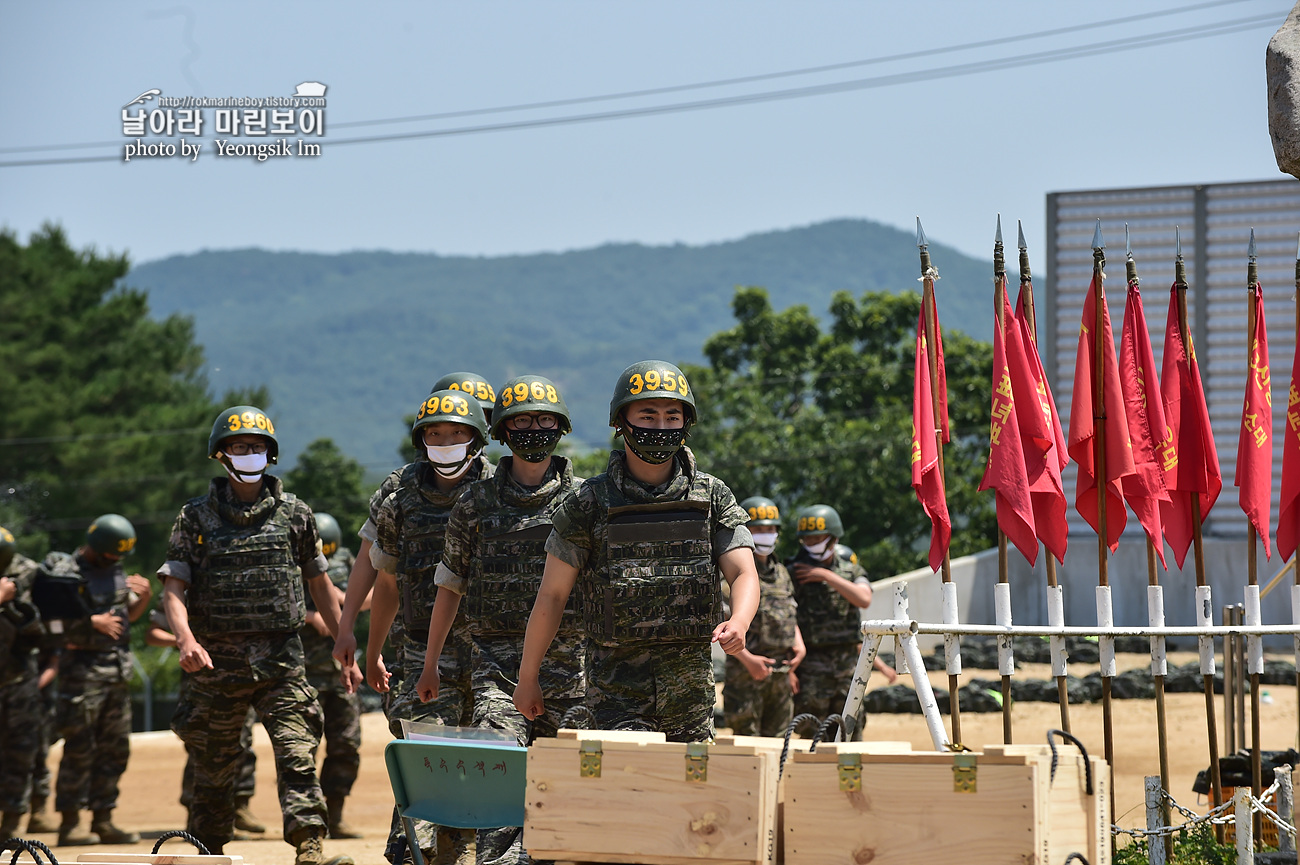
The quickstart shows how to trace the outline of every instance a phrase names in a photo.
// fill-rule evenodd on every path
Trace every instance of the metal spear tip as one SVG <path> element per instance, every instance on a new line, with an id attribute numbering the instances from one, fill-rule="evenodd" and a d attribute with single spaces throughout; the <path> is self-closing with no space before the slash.
<path id="1" fill-rule="evenodd" d="M 997 221 L 995 239 L 995 244 L 999 245 L 999 246 L 1003 244 L 1002 230 L 1000 216 L 1000 212 L 997 216 Z"/>
<path id="2" fill-rule="evenodd" d="M 1254 228 L 1252 227 L 1250 231 L 1250 235 L 1248 247 L 1248 257 L 1251 262 L 1255 261 L 1257 257 L 1257 251 Z"/>
<path id="3" fill-rule="evenodd" d="M 1181 259 L 1182 257 L 1180 234 L 1179 226 L 1175 225 L 1175 247 L 1176 259 Z"/>
<path id="4" fill-rule="evenodd" d="M 1021 221 L 1017 219 L 1018 231 L 1018 248 L 1021 250 L 1027 250 L 1027 245 L 1023 231 L 1023 227 Z M 1298 253 L 1298 258 L 1300 258 L 1300 253 Z"/>
<path id="5" fill-rule="evenodd" d="M 1101 230 L 1101 222 L 1099 217 L 1096 222 L 1096 225 L 1091 245 L 1092 250 L 1105 249 L 1105 246 Z"/>
<path id="6" fill-rule="evenodd" d="M 928 246 L 928 242 L 920 221 L 919 216 L 916 217 L 917 235 L 917 247 L 923 249 Z"/>
<path id="7" fill-rule="evenodd" d="M 1126 258 L 1133 259 L 1132 251 L 1129 227 L 1128 223 L 1126 221 L 1125 226 Z"/>
<path id="8" fill-rule="evenodd" d="M 1298 232 L 1297 255 L 1297 260 L 1300 261 L 1300 232 Z"/>

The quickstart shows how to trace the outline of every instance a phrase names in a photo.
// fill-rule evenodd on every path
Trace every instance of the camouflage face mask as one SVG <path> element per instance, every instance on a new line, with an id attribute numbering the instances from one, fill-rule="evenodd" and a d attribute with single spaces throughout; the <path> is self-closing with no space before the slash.
<path id="1" fill-rule="evenodd" d="M 549 457 L 556 448 L 563 433 L 559 428 L 551 429 L 533 429 L 519 430 L 506 428 L 506 443 L 514 455 L 527 462 L 540 463 Z"/>
<path id="2" fill-rule="evenodd" d="M 655 429 L 636 426 L 626 422 L 624 439 L 629 449 L 646 463 L 657 465 L 668 462 L 684 444 L 688 432 L 686 428 L 668 429 Z"/>

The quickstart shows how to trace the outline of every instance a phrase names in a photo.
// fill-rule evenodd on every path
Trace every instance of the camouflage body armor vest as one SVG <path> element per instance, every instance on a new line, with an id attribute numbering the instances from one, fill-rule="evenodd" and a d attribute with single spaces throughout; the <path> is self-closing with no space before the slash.
<path id="1" fill-rule="evenodd" d="M 721 599 L 710 530 L 711 501 L 706 490 L 693 489 L 684 500 L 632 504 L 606 475 L 594 488 L 605 519 L 606 565 L 600 573 L 588 567 L 581 597 L 584 624 L 591 638 L 600 645 L 616 646 L 630 642 L 660 642 L 709 638 L 721 617 Z"/>
<path id="2" fill-rule="evenodd" d="M 819 582 L 795 585 L 794 596 L 798 606 L 797 622 L 807 647 L 854 644 L 861 642 L 860 629 L 861 617 L 858 609 L 827 583 Z M 853 582 L 855 575 L 840 568 L 840 560 L 835 558 L 828 564 L 813 560 L 801 550 L 786 566 L 792 568 L 797 563 L 826 568 Z"/>
<path id="3" fill-rule="evenodd" d="M 187 603 L 191 627 L 198 636 L 216 636 L 227 634 L 297 631 L 305 622 L 306 592 L 300 569 L 293 559 L 290 532 L 291 494 L 284 493 L 276 506 L 264 520 L 247 526 L 236 525 L 221 518 L 211 501 L 199 505 L 194 511 L 201 528 L 201 558 L 190 587 Z"/>
<path id="4" fill-rule="evenodd" d="M 123 630 L 119 638 L 114 639 L 91 627 L 86 637 L 77 636 L 77 641 L 82 647 L 93 651 L 108 652 L 120 647 L 128 647 L 130 642 L 129 600 L 130 594 L 123 568 L 118 564 L 111 567 L 111 582 L 104 577 L 86 582 L 86 594 L 92 615 L 109 612 L 119 618 L 123 625 Z"/>
<path id="5" fill-rule="evenodd" d="M 443 556 L 446 529 L 450 519 L 451 508 L 433 507 L 417 487 L 402 486 L 395 493 L 401 510 L 400 547 L 397 557 L 395 578 L 399 594 L 402 620 L 408 640 L 421 644 L 427 642 L 430 617 L 437 591 L 433 576 Z"/>
<path id="6" fill-rule="evenodd" d="M 766 568 L 759 566 L 760 588 L 760 602 L 757 615 L 749 629 L 751 652 L 781 658 L 793 648 L 797 621 L 797 607 L 795 599 L 795 591 L 790 575 L 782 565 L 769 558 Z"/>

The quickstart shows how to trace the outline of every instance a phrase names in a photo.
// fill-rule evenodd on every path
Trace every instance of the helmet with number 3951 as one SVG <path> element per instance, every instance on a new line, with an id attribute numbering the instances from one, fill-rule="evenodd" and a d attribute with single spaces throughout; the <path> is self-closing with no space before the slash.
<path id="1" fill-rule="evenodd" d="M 687 430 L 697 419 L 694 392 L 681 370 L 673 364 L 659 360 L 649 360 L 636 363 L 626 368 L 618 378 L 610 404 L 609 425 L 617 428 L 620 411 L 630 403 L 648 399 L 674 399 L 683 402 Z"/>
<path id="2" fill-rule="evenodd" d="M 241 435 L 256 435 L 267 439 L 267 455 L 269 464 L 276 464 L 278 456 L 278 444 L 273 423 L 263 410 L 254 406 L 241 405 L 227 408 L 218 415 L 212 429 L 208 444 L 209 458 L 216 458 L 224 441 L 229 438 Z"/>

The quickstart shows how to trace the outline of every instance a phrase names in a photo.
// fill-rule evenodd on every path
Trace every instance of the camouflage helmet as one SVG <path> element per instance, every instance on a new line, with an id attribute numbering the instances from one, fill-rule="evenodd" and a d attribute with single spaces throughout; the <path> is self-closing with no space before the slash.
<path id="1" fill-rule="evenodd" d="M 278 445 L 272 420 L 258 407 L 247 405 L 240 405 L 225 409 L 218 415 L 211 432 L 208 444 L 209 458 L 216 458 L 224 441 L 229 438 L 240 435 L 256 435 L 268 439 L 267 455 L 269 464 L 276 464 L 278 456 Z"/>
<path id="2" fill-rule="evenodd" d="M 476 399 L 486 417 L 491 417 L 497 396 L 496 392 L 487 379 L 476 373 L 464 371 L 447 374 L 440 378 L 431 388 L 430 393 L 445 390 L 457 390 Z"/>
<path id="3" fill-rule="evenodd" d="M 843 537 L 843 526 L 840 517 L 835 509 L 827 505 L 821 504 L 816 504 L 799 509 L 796 516 L 797 537 L 803 537 L 809 535 L 828 534 L 836 538 Z"/>
<path id="4" fill-rule="evenodd" d="M 517 415 L 532 412 L 548 412 L 559 417 L 559 428 L 564 435 L 571 431 L 570 416 L 562 395 L 552 381 L 542 376 L 524 375 L 508 380 L 496 396 L 491 419 L 491 434 L 494 439 L 506 444 L 503 426 L 506 420 Z"/>
<path id="5" fill-rule="evenodd" d="M 852 564 L 858 564 L 858 558 L 855 552 L 849 546 L 842 544 L 836 544 L 834 548 L 834 555 L 840 560 Z"/>
<path id="6" fill-rule="evenodd" d="M 687 379 L 676 365 L 660 360 L 648 360 L 632 364 L 619 375 L 610 404 L 609 423 L 610 427 L 617 427 L 620 413 L 625 406 L 636 401 L 657 398 L 674 399 L 683 402 L 685 414 L 685 426 L 688 430 L 697 420 L 694 392 L 687 383 Z"/>
<path id="7" fill-rule="evenodd" d="M 98 554 L 122 557 L 130 553 L 136 544 L 136 532 L 131 522 L 123 516 L 113 513 L 101 515 L 88 527 L 85 543 Z"/>
<path id="8" fill-rule="evenodd" d="M 781 525 L 779 509 L 774 501 L 762 496 L 752 496 L 739 503 L 741 508 L 749 514 L 748 526 L 773 526 L 777 527 Z"/>
<path id="9" fill-rule="evenodd" d="M 423 428 L 432 424 L 445 422 L 461 424 L 471 428 L 475 434 L 474 441 L 480 449 L 486 443 L 488 432 L 486 419 L 478 401 L 461 390 L 449 388 L 433 392 L 421 402 L 411 429 L 411 441 L 416 450 L 424 454 Z"/>
<path id="10" fill-rule="evenodd" d="M 322 553 L 326 556 L 330 556 L 337 552 L 342 540 L 342 532 L 336 519 L 330 514 L 323 512 L 318 512 L 314 514 L 318 532 L 322 546 Z"/>
<path id="11" fill-rule="evenodd" d="M 16 544 L 15 539 L 12 533 L 4 527 L 0 527 L 0 576 L 4 573 L 11 563 L 16 553 Z"/>

